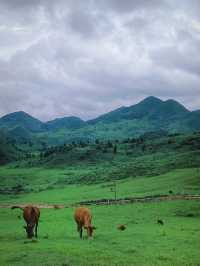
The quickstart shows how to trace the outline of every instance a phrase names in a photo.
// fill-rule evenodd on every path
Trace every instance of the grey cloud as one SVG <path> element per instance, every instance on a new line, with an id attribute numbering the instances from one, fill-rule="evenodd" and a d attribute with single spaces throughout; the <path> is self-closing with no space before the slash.
<path id="1" fill-rule="evenodd" d="M 108 8 L 113 11 L 120 13 L 128 13 L 132 12 L 136 10 L 145 9 L 150 10 L 154 8 L 159 8 L 163 6 L 167 7 L 166 1 L 162 0 L 133 0 L 135 1 L 129 0 L 123 0 L 125 1 L 117 0 L 108 0 L 110 1 L 102 0 L 104 1 L 99 1 L 101 6 L 105 8 Z"/>
<path id="2" fill-rule="evenodd" d="M 186 54 L 184 50 L 182 51 L 177 49 L 177 47 L 169 47 L 164 49 L 156 51 L 152 58 L 154 59 L 156 63 L 167 68 L 183 70 L 182 71 L 190 72 L 192 74 L 200 75 L 200 57 L 195 55 L 199 53 L 198 49 L 197 51 L 192 49 L 187 53 Z"/>
<path id="3" fill-rule="evenodd" d="M 200 96 L 199 84 L 200 80 L 200 61 L 199 57 L 200 37 L 200 22 L 194 9 L 198 9 L 198 0 L 189 2 L 185 0 L 181 2 L 169 0 L 163 1 L 123 1 L 119 0 L 97 1 L 64 0 L 56 1 L 39 0 L 35 1 L 16 1 L 0 1 L 0 6 L 2 11 L 0 31 L 0 94 L 1 100 L 0 115 L 21 109 L 43 120 L 47 120 L 57 117 L 75 115 L 88 119 L 123 105 L 131 105 L 149 95 L 154 95 L 163 99 L 174 98 L 181 101 L 190 109 L 200 109 L 200 104 L 197 100 Z"/>

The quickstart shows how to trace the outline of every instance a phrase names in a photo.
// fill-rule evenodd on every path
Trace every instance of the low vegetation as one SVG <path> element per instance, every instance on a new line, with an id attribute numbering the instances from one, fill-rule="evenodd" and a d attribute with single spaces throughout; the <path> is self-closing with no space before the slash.
<path id="1" fill-rule="evenodd" d="M 104 182 L 111 182 L 114 180 L 132 180 L 139 177 L 149 177 L 162 175 L 176 169 L 183 169 L 196 168 L 200 167 L 200 134 L 198 133 L 187 135 L 165 135 L 159 136 L 152 133 L 139 138 L 126 139 L 122 142 L 116 141 L 112 142 L 110 141 L 104 142 L 97 140 L 92 143 L 85 143 L 83 142 L 67 144 L 46 148 L 38 152 L 28 153 L 24 151 L 18 161 L 0 167 L 0 181 L 2 194 L 16 194 L 42 191 L 47 189 L 60 188 L 72 184 L 96 184 Z"/>

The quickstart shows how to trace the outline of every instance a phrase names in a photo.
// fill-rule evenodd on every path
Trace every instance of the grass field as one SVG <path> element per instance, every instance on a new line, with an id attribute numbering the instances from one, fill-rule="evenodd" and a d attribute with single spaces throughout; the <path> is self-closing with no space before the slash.
<path id="1" fill-rule="evenodd" d="M 61 209 L 42 209 L 39 227 L 39 237 L 37 241 L 30 241 L 26 239 L 25 231 L 22 227 L 24 223 L 23 218 L 19 219 L 17 215 L 21 215 L 21 210 L 0 209 L 1 216 L 0 237 L 3 244 L 0 248 L 0 259 L 1 265 L 66 265 L 70 266 L 89 265 L 136 265 L 140 266 L 151 265 L 200 265 L 200 230 L 199 226 L 200 216 L 200 201 L 190 200 L 192 201 L 171 201 L 152 203 L 141 203 L 125 205 L 97 206 L 92 207 L 94 225 L 97 227 L 93 241 L 79 239 L 73 219 L 73 208 Z M 118 180 L 117 185 L 117 197 L 167 194 L 170 189 L 175 194 L 187 193 L 192 194 L 200 194 L 199 181 L 199 168 L 173 170 L 160 176 L 144 177 L 139 177 L 132 179 Z M 38 192 L 24 193 L 17 195 L 1 195 L 1 203 L 33 203 L 66 204 L 91 199 L 110 198 L 114 196 L 110 189 L 111 182 L 89 185 L 67 185 L 63 188 L 50 189 Z M 123 232 L 116 229 L 118 224 L 127 224 L 127 229 Z M 165 222 L 163 226 L 157 224 L 157 219 L 161 219 Z"/>
<path id="2" fill-rule="evenodd" d="M 139 265 L 200 265 L 200 230 L 199 226 L 200 210 L 200 203 L 196 201 L 180 201 L 172 202 L 167 202 L 136 204 L 121 206 L 106 206 L 92 207 L 94 224 L 97 228 L 95 235 L 93 240 L 80 240 L 76 231 L 76 227 L 73 218 L 73 209 L 42 209 L 41 214 L 41 220 L 39 226 L 39 237 L 37 241 L 26 240 L 24 230 L 22 226 L 25 222 L 17 217 L 22 212 L 19 210 L 1 209 L 1 219 L 0 236 L 2 245 L 0 246 L 1 265 L 77 265 Z M 124 232 L 117 230 L 117 225 L 122 223 L 128 226 Z M 158 218 L 164 220 L 164 225 L 162 226 L 156 223 Z"/>
<path id="3" fill-rule="evenodd" d="M 93 214 L 93 222 L 97 229 L 93 240 L 80 240 L 73 219 L 74 208 L 54 209 L 41 209 L 41 217 L 39 225 L 39 239 L 27 240 L 23 227 L 24 223 L 21 209 L 13 210 L 6 208 L 0 208 L 0 238 L 1 242 L 0 251 L 0 265 L 6 266 L 15 265 L 82 266 L 100 265 L 105 266 L 155 266 L 172 266 L 200 266 L 200 200 L 178 200 L 170 201 L 138 203 L 123 205 L 91 206 Z M 200 195 L 200 176 L 199 135 L 193 136 L 181 136 L 150 140 L 141 144 L 136 145 L 130 142 L 119 144 L 117 154 L 113 155 L 113 148 L 104 153 L 104 145 L 101 151 L 93 144 L 86 147 L 74 147 L 73 151 L 63 150 L 61 152 L 55 151 L 45 158 L 33 157 L 14 162 L 0 167 L 0 205 L 11 204 L 69 204 L 87 200 L 114 199 L 113 185 L 115 182 L 117 198 L 160 195 L 174 195 L 181 194 Z M 125 224 L 128 228 L 122 232 L 117 229 L 118 224 Z M 157 220 L 162 219 L 165 225 L 158 225 Z"/>
<path id="4" fill-rule="evenodd" d="M 190 168 L 188 169 L 177 169 L 162 175 L 149 177 L 139 177 L 126 179 L 117 181 L 117 196 L 118 198 L 138 196 L 157 195 L 167 195 L 171 189 L 174 194 L 200 194 L 200 168 Z M 48 189 L 43 191 L 10 195 L 0 195 L 0 199 L 2 203 L 39 203 L 62 204 L 67 204 L 86 200 L 106 198 L 114 198 L 114 194 L 111 190 L 112 182 L 105 183 L 86 185 L 79 184 L 69 185 L 68 184 L 61 188 Z M 51 179 L 51 174 L 59 176 L 63 170 L 51 170 L 43 170 L 34 172 L 38 174 L 42 173 L 41 182 L 45 180 L 43 174 L 49 172 L 48 178 Z M 11 176 L 13 169 L 9 173 L 11 179 L 12 181 L 12 176 Z M 34 179 L 31 183 L 33 187 Z M 13 179 L 15 180 L 16 176 L 14 175 Z M 26 168 L 25 172 L 29 170 Z M 21 173 L 24 173 L 22 169 Z M 38 183 L 36 183 L 37 187 Z"/>

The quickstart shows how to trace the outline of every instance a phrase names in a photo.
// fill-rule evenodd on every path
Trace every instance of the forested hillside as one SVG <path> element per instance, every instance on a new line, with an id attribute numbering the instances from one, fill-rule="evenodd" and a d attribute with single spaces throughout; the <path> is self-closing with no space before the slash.
<path id="1" fill-rule="evenodd" d="M 67 143 L 71 143 L 73 141 L 95 141 L 96 139 L 107 140 L 111 140 L 138 137 L 145 133 L 153 131 L 165 130 L 169 133 L 188 133 L 200 130 L 200 111 L 195 111 L 191 112 L 178 102 L 171 100 L 163 101 L 155 97 L 151 96 L 136 104 L 129 107 L 122 107 L 91 120 L 85 121 L 77 117 L 69 117 L 59 118 L 46 122 L 42 122 L 23 112 L 16 112 L 5 116 L 0 119 L 0 130 L 7 132 L 18 142 L 28 141 L 34 143 L 39 147 L 45 143 L 45 145 L 55 145 Z"/>

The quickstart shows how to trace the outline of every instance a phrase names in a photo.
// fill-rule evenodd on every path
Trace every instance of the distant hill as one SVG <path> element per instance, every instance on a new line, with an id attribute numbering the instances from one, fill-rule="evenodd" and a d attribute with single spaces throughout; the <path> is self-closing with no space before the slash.
<path id="1" fill-rule="evenodd" d="M 171 99 L 164 101 L 151 95 L 137 104 L 127 107 L 121 107 L 108 113 L 101 115 L 94 119 L 88 121 L 84 121 L 77 117 L 70 117 L 58 118 L 47 122 L 43 122 L 23 112 L 18 112 L 12 113 L 0 118 L 0 130 L 3 129 L 8 131 L 14 138 L 34 139 L 36 143 L 42 141 L 50 145 L 61 144 L 65 142 L 68 142 L 84 140 L 107 139 L 123 139 L 131 137 L 137 137 L 146 133 L 163 130 L 172 133 L 187 133 L 200 130 L 200 111 L 188 111 L 183 105 L 176 101 Z"/>
<path id="2" fill-rule="evenodd" d="M 16 112 L 8 114 L 0 118 L 0 128 L 2 128 L 12 130 L 16 127 L 20 127 L 31 132 L 38 132 L 42 131 L 42 129 L 43 123 L 39 120 L 22 111 L 18 111 L 20 112 Z"/>
<path id="3" fill-rule="evenodd" d="M 79 118 L 77 117 L 72 116 L 70 117 L 58 118 L 48 122 L 44 123 L 43 128 L 47 130 L 56 130 L 61 128 L 76 129 L 77 129 L 85 125 L 85 122 Z"/>
<path id="4" fill-rule="evenodd" d="M 106 114 L 102 115 L 95 119 L 88 121 L 89 124 L 95 124 L 101 122 L 110 123 L 118 121 L 125 119 L 127 120 L 138 119 L 148 118 L 153 120 L 168 119 L 176 117 L 176 118 L 182 116 L 183 116 L 190 112 L 182 105 L 176 101 L 172 100 L 163 101 L 153 96 L 151 96 L 146 98 L 137 104 L 129 107 L 122 107 Z"/>

